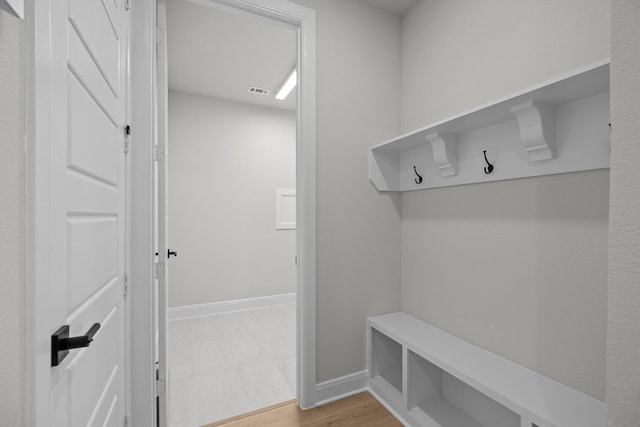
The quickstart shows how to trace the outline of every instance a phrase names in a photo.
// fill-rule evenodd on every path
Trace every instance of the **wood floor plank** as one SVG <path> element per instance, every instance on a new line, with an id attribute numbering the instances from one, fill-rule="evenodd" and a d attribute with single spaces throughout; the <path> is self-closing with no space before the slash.
<path id="1" fill-rule="evenodd" d="M 351 411 L 354 411 L 364 403 L 372 401 L 378 403 L 369 393 L 360 393 L 344 399 L 332 402 L 331 403 L 304 411 L 305 421 L 308 423 L 314 423 L 330 417 L 339 418 L 344 416 Z"/>
<path id="2" fill-rule="evenodd" d="M 338 401 L 304 411 L 299 408 L 295 401 L 288 402 L 230 419 L 208 425 L 204 427 L 307 427 L 356 427 L 360 426 L 375 427 L 402 427 L 401 423 L 396 419 L 367 391 Z"/>
<path id="3" fill-rule="evenodd" d="M 274 425 L 279 425 L 277 421 L 281 419 L 284 420 L 290 420 L 287 422 L 292 422 L 299 418 L 303 419 L 295 400 L 290 400 L 278 404 L 220 421 L 209 424 L 203 427 L 212 427 L 227 426 L 232 427 L 254 425 L 252 424 L 247 424 L 250 420 L 259 419 L 262 424 L 267 426 Z M 276 423 L 272 422 L 275 418 Z"/>

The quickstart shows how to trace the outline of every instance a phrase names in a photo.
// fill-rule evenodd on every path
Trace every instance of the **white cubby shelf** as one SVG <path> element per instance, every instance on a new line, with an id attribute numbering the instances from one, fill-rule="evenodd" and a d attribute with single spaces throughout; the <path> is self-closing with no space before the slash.
<path id="1" fill-rule="evenodd" d="M 605 403 L 427 324 L 404 313 L 393 313 L 368 318 L 368 339 L 369 389 L 376 398 L 394 413 L 406 425 L 419 427 L 603 427 L 606 423 L 606 407 Z"/>
<path id="2" fill-rule="evenodd" d="M 369 179 L 378 191 L 407 191 L 545 175 L 608 168 L 610 151 L 609 100 L 609 60 L 599 62 L 477 108 L 415 130 L 369 149 Z M 485 150 L 488 162 L 494 166 L 492 173 L 486 174 Z M 416 171 L 423 179 L 417 179 Z"/>

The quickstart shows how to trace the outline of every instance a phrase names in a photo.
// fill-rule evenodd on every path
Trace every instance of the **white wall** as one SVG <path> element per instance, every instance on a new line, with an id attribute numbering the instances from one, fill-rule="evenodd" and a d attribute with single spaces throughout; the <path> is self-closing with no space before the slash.
<path id="1" fill-rule="evenodd" d="M 178 257 L 170 259 L 169 306 L 173 307 L 289 293 L 296 291 L 295 262 L 296 251 L 295 230 L 276 230 L 275 195 L 276 188 L 295 189 L 295 160 L 296 128 L 295 112 L 169 91 L 169 229 L 170 249 L 178 251 Z"/>
<path id="2" fill-rule="evenodd" d="M 520 1 L 498 0 L 422 0 L 404 18 L 402 40 L 402 131 L 411 130 L 494 100 L 609 56 L 610 24 L 609 0 L 534 0 Z"/>
<path id="3" fill-rule="evenodd" d="M 608 406 L 608 427 L 627 427 L 637 426 L 640 419 L 640 366 L 637 359 L 640 352 L 640 146 L 640 3 L 635 0 L 612 0 L 612 50 L 611 101 L 612 123 L 611 190 L 610 197 L 608 331 L 607 360 L 607 383 L 606 394 Z"/>
<path id="4" fill-rule="evenodd" d="M 607 170 L 402 193 L 402 307 L 403 311 L 604 401 L 605 387 L 608 188 Z M 404 17 L 402 41 L 402 127 L 406 131 L 461 112 L 609 56 L 609 0 L 525 1 L 423 0 Z"/>
<path id="5" fill-rule="evenodd" d="M 316 10 L 317 38 L 317 308 L 317 381 L 321 382 L 366 369 L 366 320 L 368 316 L 399 310 L 399 275 L 400 245 L 398 197 L 377 194 L 367 179 L 367 147 L 390 138 L 399 132 L 400 19 L 355 0 L 295 0 L 295 2 Z"/>
<path id="6" fill-rule="evenodd" d="M 0 340 L 3 344 L 0 359 L 0 423 L 4 425 L 21 426 L 25 420 L 25 359 L 24 286 L 24 98 L 24 51 L 25 47 L 24 23 L 3 11 L 0 12 L 0 272 Z"/>

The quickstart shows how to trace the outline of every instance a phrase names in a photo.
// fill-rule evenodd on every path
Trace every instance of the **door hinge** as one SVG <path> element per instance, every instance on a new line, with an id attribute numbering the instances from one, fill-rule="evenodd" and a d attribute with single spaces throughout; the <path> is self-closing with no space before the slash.
<path id="1" fill-rule="evenodd" d="M 164 395 L 166 391 L 166 383 L 164 379 L 157 379 L 156 382 L 156 397 L 158 397 Z"/>
<path id="2" fill-rule="evenodd" d="M 126 297 L 128 296 L 129 282 L 128 275 L 129 274 L 125 272 L 123 276 L 123 296 Z"/>
<path id="3" fill-rule="evenodd" d="M 164 44 L 165 42 L 165 31 L 163 28 L 157 27 L 156 28 L 156 43 L 159 44 Z"/>
<path id="4" fill-rule="evenodd" d="M 165 159 L 165 153 L 164 146 L 159 145 L 155 145 L 154 151 L 155 157 L 155 161 L 164 161 Z"/>
<path id="5" fill-rule="evenodd" d="M 125 154 L 129 153 L 130 149 L 131 141 L 131 127 L 130 125 L 126 125 L 125 127 L 124 125 L 124 150 Z"/>
<path id="6" fill-rule="evenodd" d="M 126 414 L 124 417 L 123 423 L 124 427 L 130 427 L 130 414 Z"/>
<path id="7" fill-rule="evenodd" d="M 298 264 L 298 258 L 296 255 L 295 258 L 294 264 L 297 266 Z"/>
<path id="8" fill-rule="evenodd" d="M 165 276 L 165 264 L 161 262 L 159 262 L 155 264 L 155 278 L 157 279 L 164 278 Z"/>

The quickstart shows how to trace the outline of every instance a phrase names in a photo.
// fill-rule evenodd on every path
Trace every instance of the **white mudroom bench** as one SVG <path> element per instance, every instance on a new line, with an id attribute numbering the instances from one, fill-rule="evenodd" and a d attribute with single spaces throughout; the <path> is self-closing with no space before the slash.
<path id="1" fill-rule="evenodd" d="M 407 425 L 430 427 L 604 427 L 606 415 L 605 403 L 458 338 L 404 313 L 393 313 L 369 318 L 367 323 L 369 388 L 374 396 Z"/>

